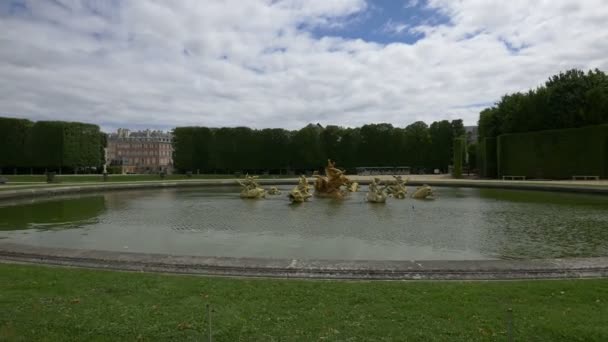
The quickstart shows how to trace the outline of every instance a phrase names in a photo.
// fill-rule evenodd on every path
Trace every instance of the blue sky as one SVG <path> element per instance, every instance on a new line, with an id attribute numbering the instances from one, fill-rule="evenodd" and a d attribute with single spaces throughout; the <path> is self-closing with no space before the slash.
<path id="1" fill-rule="evenodd" d="M 423 33 L 412 32 L 408 29 L 423 25 L 440 25 L 449 23 L 449 18 L 442 14 L 436 9 L 428 8 L 425 0 L 398 1 L 392 0 L 377 0 L 368 2 L 366 11 L 356 13 L 341 19 L 343 23 L 333 26 L 313 27 L 311 31 L 315 37 L 336 36 L 348 39 L 359 39 L 382 44 L 399 43 L 412 44 L 424 37 Z"/>
<path id="2" fill-rule="evenodd" d="M 472 0 L 461 1 L 441 0 L 179 0 L 0 0 L 0 115 L 40 120 L 66 120 L 92 122 L 109 131 L 119 127 L 169 129 L 182 125 L 273 127 L 296 129 L 312 123 L 352 126 L 384 122 L 403 127 L 419 120 L 427 122 L 462 118 L 468 126 L 476 123 L 479 111 L 495 102 L 504 94 L 532 89 L 554 74 L 571 68 L 608 70 L 608 30 L 604 27 L 608 12 L 608 0 L 557 0 L 544 2 Z"/>

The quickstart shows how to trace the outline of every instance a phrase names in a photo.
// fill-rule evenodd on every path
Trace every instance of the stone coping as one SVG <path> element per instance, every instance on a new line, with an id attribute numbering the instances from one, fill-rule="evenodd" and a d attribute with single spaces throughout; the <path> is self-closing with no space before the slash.
<path id="1" fill-rule="evenodd" d="M 214 179 L 210 180 L 151 181 L 75 184 L 57 185 L 45 187 L 43 186 L 27 188 L 6 188 L 0 191 L 0 201 L 5 200 L 21 198 L 52 196 L 68 194 L 120 190 L 131 190 L 188 187 L 223 186 L 237 186 L 236 179 Z M 416 186 L 427 184 L 432 186 L 486 188 L 525 190 L 533 190 L 586 193 L 608 194 L 608 184 L 584 182 L 580 183 L 564 181 L 513 181 L 431 178 L 408 179 L 407 185 Z M 296 185 L 298 179 L 258 179 L 259 184 L 267 186 L 274 185 Z M 352 179 L 363 185 L 369 184 L 372 177 L 356 176 Z M 384 180 L 393 179 L 383 176 Z M 308 181 L 314 181 L 313 177 Z"/>
<path id="2" fill-rule="evenodd" d="M 51 248 L 0 242 L 0 261 L 17 262 L 116 270 L 222 276 L 284 278 L 325 279 L 394 280 L 503 280 L 528 279 L 585 278 L 608 277 L 608 257 L 559 259 L 513 260 L 429 261 L 382 261 L 360 260 L 356 261 L 244 258 L 189 256 L 59 248 Z"/>

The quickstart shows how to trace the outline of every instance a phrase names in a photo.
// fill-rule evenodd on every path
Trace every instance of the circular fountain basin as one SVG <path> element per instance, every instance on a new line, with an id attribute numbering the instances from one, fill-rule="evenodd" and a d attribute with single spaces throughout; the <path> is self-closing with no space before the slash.
<path id="1" fill-rule="evenodd" d="M 514 190 L 434 187 L 435 200 L 389 199 L 384 205 L 364 202 L 366 187 L 342 200 L 313 197 L 309 202 L 291 205 L 286 195 L 291 187 L 280 187 L 284 195 L 270 196 L 264 200 L 247 200 L 239 198 L 240 187 L 218 187 L 123 191 L 17 201 L 0 204 L 0 243 L 50 248 L 161 254 L 177 256 L 193 256 L 295 260 L 319 259 L 348 261 L 361 260 L 377 261 L 444 260 L 512 260 L 608 257 L 608 199 L 601 195 Z"/>

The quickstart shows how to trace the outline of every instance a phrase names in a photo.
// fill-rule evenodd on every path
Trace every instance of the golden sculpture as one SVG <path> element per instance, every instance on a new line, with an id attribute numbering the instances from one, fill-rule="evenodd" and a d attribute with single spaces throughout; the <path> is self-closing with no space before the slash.
<path id="1" fill-rule="evenodd" d="M 380 183 L 380 179 L 378 178 L 374 178 L 371 183 L 370 183 L 368 192 L 366 198 L 368 202 L 377 203 L 385 203 L 387 198 L 386 187 L 382 188 L 379 187 Z"/>
<path id="2" fill-rule="evenodd" d="M 325 169 L 325 176 L 316 175 L 316 180 L 314 185 L 315 189 L 315 195 L 323 197 L 343 198 L 347 192 L 341 188 L 346 185 L 351 181 L 345 176 L 343 171 L 336 168 L 335 163 L 328 159 L 328 164 Z"/>
<path id="3" fill-rule="evenodd" d="M 434 195 L 432 189 L 429 185 L 424 184 L 424 185 L 420 187 L 413 193 L 412 197 L 416 199 L 432 199 Z"/>
<path id="4" fill-rule="evenodd" d="M 306 201 L 313 195 L 310 192 L 310 187 L 307 179 L 303 174 L 299 179 L 299 184 L 290 192 L 288 196 L 292 203 L 294 202 L 299 203 Z"/>
<path id="5" fill-rule="evenodd" d="M 257 176 L 250 176 L 247 174 L 244 181 L 236 180 L 243 188 L 240 194 L 241 199 L 242 198 L 254 199 L 265 198 L 266 196 L 266 191 L 259 187 L 258 183 L 256 182 Z"/>
<path id="6" fill-rule="evenodd" d="M 404 181 L 400 175 L 396 175 L 398 176 L 392 176 L 396 179 L 390 183 L 387 188 L 387 192 L 389 196 L 392 196 L 398 199 L 402 199 L 406 198 L 407 190 L 406 186 L 407 178 Z"/>
<path id="7" fill-rule="evenodd" d="M 347 184 L 347 190 L 350 192 L 357 192 L 359 188 L 359 186 L 358 182 L 351 181 L 351 182 Z"/>
<path id="8" fill-rule="evenodd" d="M 282 193 L 277 187 L 273 186 L 267 191 L 268 196 L 269 195 L 280 195 Z"/>

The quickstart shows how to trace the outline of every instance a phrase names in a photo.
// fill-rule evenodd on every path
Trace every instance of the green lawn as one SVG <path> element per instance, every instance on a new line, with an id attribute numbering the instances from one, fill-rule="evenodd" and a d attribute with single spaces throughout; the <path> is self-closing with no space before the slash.
<path id="1" fill-rule="evenodd" d="M 439 341 L 507 341 L 506 311 L 510 307 L 513 311 L 513 334 L 516 341 L 608 341 L 608 280 L 515 281 L 511 282 L 349 282 L 215 278 L 115 272 L 0 264 L 0 341 L 110 341 L 203 340 L 208 332 L 204 306 L 210 303 L 212 310 L 212 334 L 215 341 L 373 341 L 378 340 Z"/>

